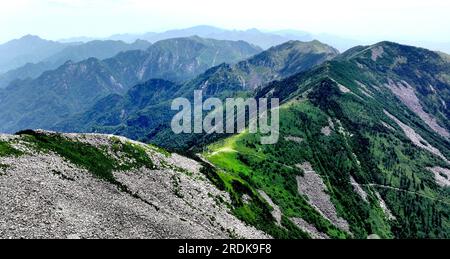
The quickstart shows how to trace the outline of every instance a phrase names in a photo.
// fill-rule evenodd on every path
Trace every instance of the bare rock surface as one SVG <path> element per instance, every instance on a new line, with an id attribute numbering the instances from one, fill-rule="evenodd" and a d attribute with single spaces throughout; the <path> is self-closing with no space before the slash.
<path id="1" fill-rule="evenodd" d="M 381 196 L 378 192 L 375 192 L 377 199 L 378 199 L 379 205 L 382 209 L 384 213 L 389 220 L 395 220 L 396 218 L 392 213 Z"/>
<path id="2" fill-rule="evenodd" d="M 345 86 L 341 84 L 338 84 L 339 90 L 343 93 L 351 93 L 351 90 Z"/>
<path id="3" fill-rule="evenodd" d="M 361 185 L 357 183 L 355 179 L 352 177 L 350 177 L 351 183 L 354 188 L 355 192 L 365 201 L 368 202 L 368 198 L 367 200 L 368 195 L 364 190 Z"/>
<path id="4" fill-rule="evenodd" d="M 314 225 L 310 224 L 304 220 L 300 218 L 291 218 L 291 220 L 294 224 L 302 230 L 309 234 L 313 239 L 331 239 L 326 234 L 319 231 L 318 231 Z"/>
<path id="5" fill-rule="evenodd" d="M 381 122 L 383 126 L 391 131 L 394 131 L 395 133 L 396 129 L 392 127 L 392 126 L 387 123 L 383 121 L 381 121 Z"/>
<path id="6" fill-rule="evenodd" d="M 446 187 L 450 186 L 450 169 L 439 167 L 432 167 L 426 169 L 434 173 L 436 181 L 437 184 L 442 187 Z"/>
<path id="7" fill-rule="evenodd" d="M 370 98 L 373 98 L 373 94 L 371 90 L 369 90 L 369 88 L 364 84 L 358 81 L 355 81 L 358 86 L 360 87 L 359 90 L 365 95 Z"/>
<path id="8" fill-rule="evenodd" d="M 326 218 L 336 226 L 345 231 L 349 232 L 349 226 L 348 222 L 337 215 L 337 212 L 335 207 L 331 200 L 331 199 L 327 192 L 327 188 L 321 177 L 313 170 L 312 165 L 308 162 L 302 163 L 304 164 L 296 165 L 304 171 L 304 176 L 298 176 L 297 181 L 299 193 L 307 197 L 311 206 L 312 206 Z"/>
<path id="9" fill-rule="evenodd" d="M 446 157 L 441 153 L 441 151 L 433 146 L 428 142 L 414 130 L 414 129 L 400 121 L 400 120 L 388 112 L 384 111 L 385 114 L 391 119 L 396 122 L 396 123 L 403 131 L 408 138 L 412 141 L 414 145 L 418 146 L 418 147 L 428 151 L 433 154 L 439 157 L 443 160 L 450 164 L 450 160 L 449 162 Z"/>
<path id="10" fill-rule="evenodd" d="M 381 46 L 376 46 L 371 49 L 371 57 L 372 61 L 376 62 L 377 60 L 383 56 L 384 52 L 384 48 Z"/>
<path id="11" fill-rule="evenodd" d="M 278 225 L 281 226 L 282 213 L 278 205 L 276 205 L 268 195 L 263 191 L 262 190 L 258 190 L 259 193 L 269 205 L 273 208 L 272 215 L 275 219 Z"/>
<path id="12" fill-rule="evenodd" d="M 271 237 L 237 219 L 231 212 L 227 204 L 230 200 L 228 194 L 217 189 L 200 172 L 201 165 L 195 161 L 178 155 L 161 153 L 144 144 L 135 142 L 119 137 L 95 134 L 65 134 L 65 138 L 84 142 L 98 147 L 110 147 L 114 141 L 124 141 L 143 146 L 156 167 L 152 169 L 142 168 L 113 172 L 116 181 L 127 190 L 95 176 L 87 170 L 71 163 L 66 159 L 54 153 L 35 149 L 18 136 L 0 135 L 1 141 L 10 141 L 14 148 L 21 147 L 24 155 L 0 157 L 0 238 L 61 238 L 66 239 L 129 238 L 268 238 Z M 112 149 L 105 148 L 105 152 L 113 152 Z M 116 154 L 115 158 L 120 158 L 121 154 Z"/>
<path id="13" fill-rule="evenodd" d="M 304 140 L 304 139 L 299 137 L 293 136 L 288 136 L 284 138 L 286 139 L 284 140 L 294 142 L 299 144 L 303 142 Z"/>
<path id="14" fill-rule="evenodd" d="M 419 99 L 416 94 L 414 88 L 406 82 L 404 81 L 396 83 L 390 79 L 387 86 L 402 102 L 404 104 L 420 118 L 434 131 L 444 137 L 450 138 L 450 133 L 446 129 L 439 125 L 435 117 L 430 114 L 425 112 L 421 104 Z M 430 86 L 433 92 L 434 88 Z"/>
<path id="15" fill-rule="evenodd" d="M 321 133 L 326 136 L 330 136 L 335 127 L 333 120 L 330 118 L 328 118 L 328 125 L 324 127 L 321 129 Z"/>

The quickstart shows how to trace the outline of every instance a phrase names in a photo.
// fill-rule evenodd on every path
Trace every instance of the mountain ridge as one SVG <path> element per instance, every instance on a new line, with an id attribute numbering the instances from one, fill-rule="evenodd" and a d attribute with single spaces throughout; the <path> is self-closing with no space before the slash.
<path id="1" fill-rule="evenodd" d="M 200 177 L 204 177 L 227 197 L 228 212 L 242 228 L 242 233 L 235 229 L 243 237 L 256 233 L 258 237 L 289 238 L 331 238 L 436 239 L 449 238 L 450 212 L 450 141 L 448 137 L 450 116 L 447 108 L 450 103 L 450 63 L 445 55 L 425 49 L 388 42 L 382 42 L 368 46 L 358 46 L 338 55 L 334 49 L 314 42 L 309 43 L 306 53 L 312 54 L 314 62 L 292 41 L 275 49 L 278 55 L 268 50 L 241 62 L 212 67 L 187 83 L 181 84 L 159 79 L 152 79 L 122 91 L 117 84 L 117 92 L 93 102 L 93 108 L 69 118 L 69 122 L 82 127 L 80 131 L 95 131 L 116 134 L 177 147 L 187 153 L 199 153 L 197 162 L 203 165 Z M 14 170 L 17 159 L 29 144 L 54 152 L 115 186 L 138 194 L 137 198 L 147 206 L 160 208 L 160 203 L 173 204 L 172 199 L 190 196 L 177 177 L 161 180 L 172 184 L 154 187 L 169 197 L 170 202 L 158 199 L 148 199 L 149 193 L 137 188 L 135 167 L 151 170 L 157 161 L 165 161 L 167 153 L 156 147 L 131 142 L 133 149 L 128 145 L 131 141 L 109 135 L 90 134 L 86 135 L 49 133 L 44 131 L 22 131 L 16 141 L 9 136 L 0 137 L 0 181 L 19 175 Z M 174 96 L 191 98 L 192 90 L 204 89 L 206 96 L 233 97 L 280 98 L 280 115 L 279 142 L 273 145 L 261 145 L 262 133 L 251 134 L 247 131 L 236 134 L 211 136 L 188 134 L 173 135 L 166 123 L 173 117 L 167 112 Z M 106 143 L 122 160 L 105 158 L 97 149 Z M 160 154 L 162 160 L 149 159 L 141 153 L 142 148 L 148 148 Z M 266 76 L 252 84 L 246 82 L 255 70 Z M 155 183 L 154 179 L 147 182 L 147 174 L 139 172 L 136 177 L 148 187 Z M 132 170 L 132 174 L 110 173 L 115 170 L 124 168 Z M 196 206 L 209 208 L 211 200 L 201 201 Z M 178 229 L 170 229 L 174 237 L 186 235 Z M 226 234 L 212 230 L 215 235 L 236 237 L 233 232 Z M 65 72 L 77 74 L 81 67 L 76 67 Z M 96 150 L 83 144 L 91 145 L 94 138 Z M 221 213 L 220 222 L 229 217 Z M 87 63 L 103 62 L 92 58 Z M 67 212 L 67 203 L 63 203 L 62 210 Z M 139 56 L 143 51 L 134 51 L 133 55 Z M 61 178 L 73 176 L 56 173 Z M 67 67 L 76 65 L 68 61 Z M 36 164 L 43 164 L 40 157 Z"/>
<path id="2" fill-rule="evenodd" d="M 0 185 L 4 192 L 0 199 L 3 204 L 0 215 L 0 220 L 8 220 L 8 228 L 0 227 L 0 233 L 3 237 L 14 238 L 47 238 L 78 239 L 101 238 L 241 238 L 270 238 L 270 236 L 244 223 L 233 215 L 228 204 L 232 202 L 227 194 L 213 186 L 202 172 L 204 165 L 194 160 L 148 145 L 117 136 L 93 134 L 61 134 L 39 130 L 33 131 L 27 130 L 14 135 L 0 135 Z M 15 215 L 14 219 L 10 218 L 11 213 Z"/>
<path id="3" fill-rule="evenodd" d="M 102 125 L 107 133 L 115 133 L 138 139 L 145 139 L 146 132 L 151 132 L 159 127 L 168 128 L 173 111 L 170 110 L 170 103 L 172 99 L 182 96 L 192 98 L 194 90 L 202 89 L 205 97 L 229 97 L 240 92 L 252 92 L 262 85 L 276 79 L 284 78 L 298 71 L 302 71 L 328 60 L 337 55 L 337 51 L 329 46 L 317 42 L 305 42 L 291 41 L 258 54 L 246 60 L 233 65 L 224 64 L 211 68 L 196 78 L 181 85 L 175 86 L 169 82 L 164 83 L 161 90 L 165 95 L 149 99 L 145 106 L 137 109 L 132 99 L 126 96 L 118 103 L 113 103 L 118 107 L 108 106 L 111 110 L 104 114 L 99 114 L 95 107 L 85 112 L 57 125 L 53 130 L 64 131 L 102 131 Z M 154 87 L 155 79 L 142 85 L 148 88 L 140 88 L 146 92 Z M 150 95 L 160 93 L 149 91 Z M 100 103 L 107 103 L 103 99 Z M 95 113 L 98 117 L 92 117 Z M 158 112 L 151 111 L 156 109 Z"/>
<path id="4" fill-rule="evenodd" d="M 151 44 L 144 41 L 137 41 L 131 44 L 127 44 L 120 41 L 93 41 L 73 46 L 68 46 L 56 53 L 44 59 L 39 61 L 39 63 L 28 63 L 23 66 L 0 75 L 0 88 L 6 88 L 11 82 L 15 80 L 34 79 L 41 75 L 43 72 L 53 70 L 67 62 L 67 61 L 78 62 L 92 57 L 100 59 L 106 59 L 114 56 L 123 51 L 132 50 L 147 49 Z"/>
<path id="5" fill-rule="evenodd" d="M 56 70 L 44 72 L 39 78 L 33 80 L 17 81 L 3 89 L 0 99 L 2 126 L 0 126 L 1 131 L 13 132 L 25 128 L 45 128 L 74 113 L 83 111 L 105 96 L 115 93 L 123 94 L 132 86 L 140 82 L 153 78 L 164 78 L 176 81 L 188 79 L 193 77 L 207 69 L 216 62 L 227 61 L 234 62 L 257 53 L 260 49 L 243 42 L 219 41 L 192 37 L 190 38 L 165 40 L 152 45 L 146 51 L 134 50 L 120 53 L 112 58 L 102 60 L 91 58 L 77 63 L 67 62 Z"/>
<path id="6" fill-rule="evenodd" d="M 27 35 L 19 39 L 12 40 L 0 45 L 0 73 L 5 72 L 9 70 L 17 68 L 24 65 L 28 63 L 38 62 L 41 60 L 58 52 L 67 46 L 68 46 L 74 43 L 67 43 L 65 44 L 53 41 L 44 40 L 37 36 Z"/>
<path id="7" fill-rule="evenodd" d="M 327 223 L 358 239 L 373 236 L 384 238 L 449 238 L 447 214 L 450 210 L 449 182 L 450 156 L 450 141 L 436 129 L 425 114 L 434 117 L 436 123 L 447 130 L 445 107 L 440 101 L 434 103 L 438 113 L 427 112 L 425 103 L 436 96 L 448 103 L 450 86 L 443 74 L 448 74 L 448 64 L 436 53 L 428 50 L 386 42 L 382 42 L 371 46 L 357 47 L 316 68 L 270 84 L 257 93 L 257 97 L 281 98 L 280 117 L 280 141 L 273 146 L 261 145 L 259 141 L 260 134 L 243 133 L 220 139 L 202 148 L 202 154 L 218 169 L 216 177 L 226 185 L 232 179 L 245 181 L 253 190 L 262 189 L 278 208 L 279 212 L 304 231 L 313 230 L 316 235 L 330 237 L 337 234 Z M 317 220 L 316 214 L 326 221 Z M 230 193 L 240 191 L 231 188 Z"/>

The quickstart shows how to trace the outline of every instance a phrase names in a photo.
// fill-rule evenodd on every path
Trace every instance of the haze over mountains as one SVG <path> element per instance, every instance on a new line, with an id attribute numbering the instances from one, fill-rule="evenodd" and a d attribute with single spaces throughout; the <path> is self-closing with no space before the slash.
<path id="1" fill-rule="evenodd" d="M 361 43 L 360 41 L 345 38 L 327 34 L 321 34 L 315 35 L 307 32 L 296 30 L 264 31 L 256 29 L 240 30 L 228 30 L 206 25 L 202 25 L 184 29 L 171 30 L 159 33 L 151 32 L 140 34 L 118 34 L 102 39 L 105 40 L 120 40 L 126 42 L 132 42 L 138 39 L 146 40 L 151 42 L 155 42 L 161 40 L 178 37 L 188 37 L 196 35 L 205 38 L 209 38 L 221 40 L 242 40 L 261 47 L 265 49 L 281 44 L 290 40 L 306 41 L 319 40 L 325 43 L 333 46 L 342 51 L 352 47 Z M 61 42 L 70 43 L 82 41 L 85 42 L 98 39 L 99 38 L 80 37 L 60 40 Z"/>
<path id="2" fill-rule="evenodd" d="M 187 37 L 196 35 L 201 37 L 208 38 L 228 40 L 243 40 L 266 49 L 273 46 L 278 45 L 290 40 L 308 41 L 317 40 L 332 46 L 343 52 L 357 45 L 366 45 L 376 43 L 376 39 L 355 38 L 336 35 L 325 33 L 312 33 L 300 30 L 259 30 L 254 28 L 246 30 L 229 30 L 207 25 L 201 25 L 183 29 L 171 30 L 157 33 L 151 32 L 140 34 L 118 34 L 103 38 L 78 37 L 60 40 L 62 42 L 68 43 L 79 42 L 84 42 L 101 39 L 106 40 L 119 40 L 131 43 L 137 39 L 141 39 L 153 42 L 164 39 L 176 37 Z M 410 40 L 405 39 L 401 42 L 405 44 L 424 47 L 433 50 L 439 50 L 450 54 L 450 44 L 447 42 L 435 42 L 426 39 L 420 40 Z"/>
<path id="3" fill-rule="evenodd" d="M 18 67 L 10 70 L 4 74 L 0 74 L 0 88 L 4 88 L 8 86 L 8 84 L 17 79 L 32 79 L 36 78 L 46 71 L 55 69 L 62 65 L 68 61 L 77 62 L 93 57 L 93 58 L 102 59 L 110 58 L 123 51 L 134 50 L 143 50 L 148 48 L 151 44 L 147 41 L 137 40 L 133 43 L 130 44 L 120 41 L 105 40 L 107 41 L 92 41 L 85 43 L 66 44 L 61 50 L 46 57 L 42 56 L 42 59 L 35 58 L 25 59 L 22 61 L 27 63 L 26 64 Z M 44 45 L 49 42 L 36 37 L 25 36 L 17 41 L 26 46 L 30 45 L 32 46 L 38 43 Z"/>
<path id="4" fill-rule="evenodd" d="M 138 50 L 123 52 L 112 58 L 102 60 L 91 58 L 77 63 L 69 61 L 57 69 L 46 72 L 39 77 L 33 80 L 16 81 L 2 92 L 0 97 L 1 117 L 1 131 L 10 132 L 29 127 L 33 128 L 48 127 L 55 123 L 60 119 L 82 111 L 89 107 L 101 98 L 113 93 L 123 94 L 131 87 L 136 84 L 154 78 L 160 78 L 177 82 L 191 79 L 211 67 L 224 62 L 233 63 L 260 52 L 260 48 L 243 42 L 209 40 L 196 37 L 189 38 L 179 38 L 161 41 L 154 44 L 146 50 Z"/>
<path id="5" fill-rule="evenodd" d="M 59 134 L 34 130 L 22 131 L 16 136 L 7 135 L 0 138 L 0 185 L 8 186 L 9 180 L 15 183 L 20 179 L 20 164 L 40 166 L 23 172 L 27 177 L 37 169 L 42 181 L 56 184 L 65 194 L 62 198 L 54 196 L 45 189 L 45 196 L 64 207 L 60 210 L 67 212 L 71 207 L 66 179 L 79 188 L 75 196 L 81 199 L 87 195 L 81 190 L 94 181 L 99 196 L 110 194 L 109 188 L 120 190 L 114 199 L 134 199 L 139 211 L 146 211 L 143 221 L 147 222 L 150 218 L 167 219 L 167 214 L 176 215 L 176 222 L 192 222 L 199 231 L 207 231 L 196 225 L 199 217 L 204 220 L 205 213 L 185 213 L 184 209 L 192 206 L 202 207 L 201 199 L 186 200 L 192 188 L 207 189 L 229 198 L 221 199 L 208 196 L 208 208 L 217 201 L 218 219 L 222 225 L 231 228 L 232 223 L 239 224 L 238 237 L 249 237 L 249 233 L 277 238 L 450 238 L 450 94 L 450 57 L 444 53 L 391 42 L 383 42 L 366 46 L 355 46 L 340 54 L 335 45 L 309 39 L 308 34 L 286 31 L 270 34 L 257 31 L 229 31 L 203 26 L 189 29 L 142 35 L 116 35 L 113 39 L 127 41 L 99 41 L 84 43 L 55 43 L 27 37 L 22 40 L 37 42 L 43 53 L 33 56 L 18 40 L 7 44 L 18 49 L 15 53 L 1 54 L 12 60 L 30 60 L 37 63 L 14 70 L 27 72 L 9 72 L 15 79 L 0 91 L 0 132 L 12 133 L 30 128 L 72 132 L 113 134 L 179 151 L 198 159 L 196 163 L 176 155 L 177 161 L 159 148 L 105 135 Z M 193 90 L 203 90 L 205 97 L 227 98 L 231 97 L 280 98 L 280 141 L 273 145 L 260 145 L 261 135 L 245 132 L 234 134 L 175 134 L 171 131 L 170 122 L 175 112 L 170 109 L 171 100 L 178 97 L 193 98 Z M 152 192 L 142 192 L 140 179 L 163 189 L 167 199 Z M 212 234 L 222 237 L 234 236 L 210 220 Z M 104 204 L 83 203 L 105 213 L 111 213 Z M 184 229 L 174 228 L 171 236 L 186 236 Z M 147 179 L 148 175 L 163 171 L 160 178 Z M 180 212 L 169 206 L 174 202 L 182 204 Z M 64 224 L 58 227 L 58 235 L 63 235 L 66 228 Z M 204 176 L 203 182 L 188 178 L 192 176 Z M 48 161 L 58 161 L 59 167 L 49 166 Z M 51 214 L 56 213 L 52 207 L 43 207 Z M 55 66 L 44 72 L 46 63 Z M 22 73 L 32 78 L 20 80 Z M 285 35 L 296 35 L 301 42 Z M 184 170 L 176 169 L 181 165 L 188 168 Z M 155 206 L 167 208 L 161 212 Z"/>
<path id="6" fill-rule="evenodd" d="M 184 29 L 172 30 L 159 33 L 150 32 L 141 34 L 118 34 L 105 38 L 99 38 L 79 37 L 54 41 L 44 40 L 36 36 L 28 35 L 20 39 L 14 40 L 0 45 L 0 88 L 5 87 L 13 80 L 18 79 L 35 78 L 45 71 L 56 68 L 68 60 L 76 62 L 92 57 L 103 59 L 111 57 L 119 52 L 134 49 L 142 49 L 148 47 L 147 41 L 153 43 L 165 39 L 196 36 L 221 40 L 245 41 L 265 49 L 281 44 L 290 40 L 307 41 L 318 40 L 334 47 L 342 52 L 354 46 L 365 44 L 369 41 L 350 39 L 329 34 L 313 34 L 303 31 L 295 30 L 263 31 L 255 29 L 243 30 L 228 30 L 206 25 L 202 25 Z M 449 44 L 428 42 L 405 41 L 405 43 L 424 46 L 435 50 L 439 50 L 450 53 Z M 22 46 L 33 46 L 26 49 Z"/>
<path id="7" fill-rule="evenodd" d="M 0 45 L 0 73 L 19 67 L 28 63 L 39 62 L 44 59 L 52 55 L 57 53 L 66 47 L 69 44 L 63 44 L 58 42 L 43 40 L 37 36 L 27 35 L 20 39 L 16 39 Z"/>
<path id="8" fill-rule="evenodd" d="M 307 42 L 290 41 L 281 45 L 271 48 L 248 59 L 233 65 L 223 64 L 210 69 L 191 80 L 179 85 L 160 80 L 151 80 L 143 84 L 138 85 L 132 88 L 123 96 L 113 94 L 99 101 L 84 113 L 57 124 L 53 129 L 69 132 L 106 132 L 130 137 L 136 139 L 148 139 L 148 135 L 157 130 L 161 131 L 151 137 L 156 143 L 174 148 L 182 143 L 168 142 L 160 136 L 170 133 L 170 121 L 175 112 L 170 109 L 170 103 L 175 96 L 183 96 L 192 99 L 194 90 L 203 90 L 205 97 L 220 97 L 232 96 L 242 92 L 249 93 L 274 80 L 282 79 L 299 72 L 307 70 L 337 56 L 339 52 L 331 47 L 316 41 Z M 189 138 L 185 137 L 184 142 L 188 142 Z"/>

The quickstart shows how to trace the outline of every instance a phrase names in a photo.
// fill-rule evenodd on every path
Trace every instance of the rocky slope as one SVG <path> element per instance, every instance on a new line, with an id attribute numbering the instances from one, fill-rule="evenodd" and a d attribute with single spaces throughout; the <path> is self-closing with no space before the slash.
<path id="1" fill-rule="evenodd" d="M 237 219 L 230 211 L 230 198 L 228 194 L 217 189 L 203 174 L 200 163 L 182 156 L 168 153 L 158 148 L 111 135 L 83 134 L 59 134 L 41 131 L 28 131 L 15 135 L 0 135 L 0 201 L 2 205 L 0 209 L 0 237 L 5 238 L 197 238 L 268 238 L 269 236 Z"/>

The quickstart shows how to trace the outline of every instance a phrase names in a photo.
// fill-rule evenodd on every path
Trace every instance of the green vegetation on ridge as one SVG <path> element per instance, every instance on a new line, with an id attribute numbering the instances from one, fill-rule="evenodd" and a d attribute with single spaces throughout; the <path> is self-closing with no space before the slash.
<path id="1" fill-rule="evenodd" d="M 22 155 L 22 152 L 12 147 L 9 143 L 2 141 L 0 141 L 0 157 L 13 156 L 17 156 Z"/>
<path id="2" fill-rule="evenodd" d="M 54 152 L 74 164 L 86 169 L 94 175 L 99 178 L 113 183 L 117 183 L 113 175 L 113 171 L 120 170 L 129 170 L 135 168 L 147 167 L 152 169 L 154 167 L 153 163 L 146 153 L 144 149 L 133 144 L 129 143 L 123 143 L 119 140 L 113 139 L 114 143 L 112 147 L 115 152 L 125 154 L 121 160 L 125 160 L 125 162 L 114 159 L 104 151 L 91 145 L 77 141 L 71 140 L 63 136 L 56 134 L 50 134 L 40 133 L 33 131 L 24 131 L 16 134 L 24 135 L 26 141 L 33 145 L 38 150 Z"/>
<path id="3" fill-rule="evenodd" d="M 448 159 L 450 155 L 449 141 L 437 134 L 419 117 L 395 96 L 389 88 L 388 78 L 397 82 L 406 81 L 415 88 L 415 92 L 426 112 L 435 115 L 440 124 L 448 128 L 448 112 L 444 107 L 449 104 L 448 83 L 443 75 L 449 75 L 449 66 L 436 55 L 428 51 L 389 43 L 382 43 L 374 47 L 384 49 L 357 48 L 322 66 L 277 82 L 273 82 L 259 92 L 257 96 L 279 97 L 285 105 L 280 111 L 280 140 L 278 144 L 270 146 L 259 145 L 258 135 L 242 134 L 211 144 L 204 155 L 228 177 L 223 177 L 225 183 L 231 176 L 247 183 L 249 187 L 266 192 L 279 207 L 286 218 L 300 217 L 331 237 L 340 237 L 330 223 L 319 215 L 318 220 L 314 220 L 315 210 L 310 208 L 307 200 L 298 193 L 295 177 L 303 174 L 296 169 L 296 165 L 309 162 L 322 179 L 339 216 L 347 221 L 354 238 L 365 238 L 372 233 L 384 238 L 448 238 L 450 234 L 450 188 L 437 185 L 434 175 L 426 168 L 436 166 L 450 168 L 442 158 L 414 144 L 399 125 L 385 114 L 385 110 L 410 127 L 427 142 L 443 154 Z M 349 178 L 354 178 L 367 195 L 366 200 L 359 196 Z M 378 197 L 384 200 L 389 211 L 384 210 Z M 328 126 L 330 135 L 321 131 Z M 321 221 L 332 226 L 326 228 Z M 426 63 L 420 62 L 427 57 Z M 303 140 L 298 144 L 295 140 Z"/>

